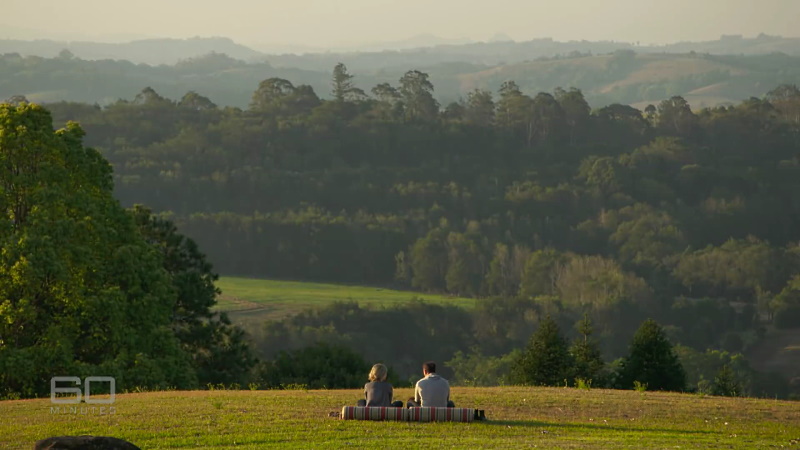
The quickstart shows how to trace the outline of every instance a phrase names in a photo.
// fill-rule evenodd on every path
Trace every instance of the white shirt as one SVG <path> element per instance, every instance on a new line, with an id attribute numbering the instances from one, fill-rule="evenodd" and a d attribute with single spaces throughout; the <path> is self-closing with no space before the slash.
<path id="1" fill-rule="evenodd" d="M 417 382 L 415 388 L 414 401 L 421 404 L 424 407 L 446 407 L 449 400 L 450 387 L 448 381 L 435 373 L 431 373 L 426 376 Z"/>

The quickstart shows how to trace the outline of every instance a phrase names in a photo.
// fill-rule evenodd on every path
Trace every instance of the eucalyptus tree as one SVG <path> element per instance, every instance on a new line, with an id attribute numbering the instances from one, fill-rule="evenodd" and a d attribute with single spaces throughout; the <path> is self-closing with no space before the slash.
<path id="1" fill-rule="evenodd" d="M 405 73 L 400 79 L 400 87 L 399 91 L 403 100 L 405 109 L 405 118 L 409 121 L 432 121 L 437 118 L 439 111 L 439 104 L 433 96 L 434 86 L 429 80 L 429 75 L 416 70 L 412 70 Z"/>

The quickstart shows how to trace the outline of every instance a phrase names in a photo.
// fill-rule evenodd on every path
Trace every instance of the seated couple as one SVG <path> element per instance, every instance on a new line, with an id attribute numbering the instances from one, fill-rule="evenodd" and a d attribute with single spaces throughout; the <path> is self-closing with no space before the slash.
<path id="1" fill-rule="evenodd" d="M 414 397 L 408 400 L 407 407 L 455 407 L 454 403 L 450 399 L 450 389 L 448 381 L 436 374 L 436 364 L 430 360 L 422 365 L 423 378 L 416 383 Z M 382 364 L 375 364 L 370 371 L 369 378 L 370 382 L 365 385 L 365 399 L 358 400 L 358 406 L 385 406 L 402 407 L 403 403 L 399 401 L 392 402 L 393 394 L 392 385 L 386 381 L 388 373 L 386 366 Z"/>

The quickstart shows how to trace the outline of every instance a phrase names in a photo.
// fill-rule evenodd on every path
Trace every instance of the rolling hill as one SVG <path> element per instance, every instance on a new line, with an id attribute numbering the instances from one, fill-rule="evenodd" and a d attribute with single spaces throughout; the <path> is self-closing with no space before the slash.
<path id="1" fill-rule="evenodd" d="M 734 104 L 752 96 L 761 97 L 772 87 L 783 83 L 800 84 L 800 58 L 783 55 L 735 57 L 693 54 L 635 54 L 631 52 L 616 52 L 615 54 L 534 61 L 500 66 L 478 72 L 461 74 L 457 78 L 462 93 L 478 88 L 496 91 L 505 80 L 515 80 L 525 92 L 551 91 L 557 87 L 575 86 L 582 89 L 589 102 L 595 106 L 617 102 L 642 107 L 650 103 L 655 104 L 673 95 L 683 95 L 696 109 L 726 103 Z"/>
<path id="2" fill-rule="evenodd" d="M 89 434 L 119 437 L 147 449 L 175 448 L 194 449 L 301 447 L 310 448 L 345 447 L 421 448 L 435 441 L 440 446 L 464 448 L 727 448 L 740 449 L 763 448 L 797 448 L 800 444 L 800 410 L 795 402 L 754 399 L 712 397 L 672 393 L 525 387 L 471 388 L 453 387 L 452 395 L 457 405 L 485 409 L 489 421 L 473 423 L 422 423 L 343 421 L 329 416 L 357 399 L 363 393 L 359 390 L 205 391 L 171 391 L 116 395 L 115 414 L 93 414 L 85 404 L 85 412 L 52 412 L 50 399 L 0 402 L 0 447 L 11 449 L 30 449 L 36 440 L 52 436 Z M 407 398 L 413 391 L 409 388 L 397 388 L 395 398 Z"/>

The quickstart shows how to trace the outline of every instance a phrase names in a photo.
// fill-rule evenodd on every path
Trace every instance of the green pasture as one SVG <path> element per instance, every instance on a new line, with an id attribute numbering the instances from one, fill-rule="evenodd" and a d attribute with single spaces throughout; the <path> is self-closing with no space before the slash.
<path id="1" fill-rule="evenodd" d="M 308 308 L 325 306 L 336 301 L 357 301 L 360 305 L 379 306 L 388 306 L 403 303 L 415 298 L 432 303 L 456 305 L 468 308 L 474 307 L 475 300 L 466 298 L 389 289 L 378 287 L 358 286 L 292 281 L 285 281 L 232 277 L 220 277 L 216 284 L 223 292 L 218 298 L 217 310 L 228 311 L 234 320 L 245 321 L 257 318 L 261 320 L 284 318 Z"/>
<path id="2" fill-rule="evenodd" d="M 35 440 L 58 435 L 105 435 L 125 439 L 145 449 L 179 449 L 339 448 L 352 446 L 362 448 L 586 448 L 708 449 L 800 448 L 800 403 L 762 399 L 713 397 L 688 394 L 601 390 L 597 389 L 504 387 L 486 388 L 453 387 L 452 392 L 457 405 L 485 409 L 489 421 L 470 423 L 410 423 L 343 421 L 330 416 L 346 404 L 354 404 L 361 392 L 357 390 L 305 391 L 173 391 L 117 395 L 114 414 L 60 412 L 54 412 L 49 399 L 0 401 L 0 449 L 31 449 Z M 396 389 L 394 397 L 404 399 L 411 395 L 411 389 Z"/>

